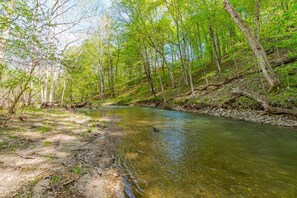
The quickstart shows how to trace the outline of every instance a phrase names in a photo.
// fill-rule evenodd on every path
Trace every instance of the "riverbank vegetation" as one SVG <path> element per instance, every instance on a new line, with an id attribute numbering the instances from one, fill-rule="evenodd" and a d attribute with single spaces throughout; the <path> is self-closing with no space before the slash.
<path id="1" fill-rule="evenodd" d="M 113 103 L 126 104 L 144 101 L 156 101 L 164 106 L 189 103 L 197 106 L 210 106 L 264 110 L 271 114 L 288 114 L 296 116 L 296 103 L 297 84 L 296 71 L 297 63 L 296 20 L 297 4 L 294 0 L 280 1 L 271 0 L 267 1 L 202 1 L 198 0 L 184 1 L 167 0 L 158 1 L 117 0 L 107 9 L 98 14 L 98 26 L 87 34 L 83 42 L 66 45 L 62 51 L 56 28 L 65 23 L 76 25 L 88 12 L 84 12 L 73 21 L 64 22 L 58 17 L 66 15 L 69 1 L 62 3 L 58 1 L 50 9 L 40 2 L 6 1 L 1 3 L 1 59 L 1 107 L 10 113 L 14 113 L 21 107 L 44 103 L 65 105 L 70 103 L 90 101 L 97 103 L 108 100 Z"/>

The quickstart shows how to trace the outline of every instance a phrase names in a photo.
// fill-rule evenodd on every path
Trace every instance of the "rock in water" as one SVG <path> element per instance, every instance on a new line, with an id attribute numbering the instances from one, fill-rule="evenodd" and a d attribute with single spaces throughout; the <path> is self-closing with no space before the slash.
<path id="1" fill-rule="evenodd" d="M 153 127 L 153 131 L 156 132 L 160 132 L 160 130 L 155 127 Z"/>

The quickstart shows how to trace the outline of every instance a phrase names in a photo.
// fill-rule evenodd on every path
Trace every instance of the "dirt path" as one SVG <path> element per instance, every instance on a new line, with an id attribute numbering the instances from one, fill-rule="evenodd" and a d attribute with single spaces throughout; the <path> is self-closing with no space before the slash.
<path id="1" fill-rule="evenodd" d="M 0 197 L 122 197 L 122 192 L 120 175 L 114 166 L 115 144 L 117 140 L 121 135 L 121 130 L 115 127 L 112 118 L 91 119 L 90 117 L 59 110 L 47 110 L 35 112 L 26 112 L 21 117 L 17 116 L 9 118 L 0 114 Z"/>

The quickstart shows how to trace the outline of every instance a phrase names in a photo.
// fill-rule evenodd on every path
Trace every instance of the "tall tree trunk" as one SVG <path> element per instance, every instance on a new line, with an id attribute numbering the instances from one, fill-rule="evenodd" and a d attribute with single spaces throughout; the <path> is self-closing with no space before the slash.
<path id="1" fill-rule="evenodd" d="M 216 60 L 216 63 L 219 73 L 221 73 L 221 60 L 218 49 L 216 43 L 214 34 L 211 24 L 209 27 L 211 40 L 213 48 L 214 55 Z"/>
<path id="2" fill-rule="evenodd" d="M 221 50 L 221 42 L 220 41 L 218 29 L 216 29 L 216 44 L 218 51 L 219 58 L 220 60 L 220 64 L 221 62 L 222 53 Z"/>
<path id="3" fill-rule="evenodd" d="M 115 97 L 114 88 L 114 71 L 113 60 L 112 53 L 110 49 L 110 43 L 108 43 L 107 53 L 108 53 L 109 66 L 109 70 L 108 74 L 109 72 L 108 78 L 109 76 L 109 87 L 111 95 L 112 99 L 113 98 Z"/>
<path id="4" fill-rule="evenodd" d="M 30 87 L 28 97 L 27 105 L 30 106 L 32 103 L 33 96 L 32 92 L 34 87 L 34 85 L 32 81 L 30 81 Z"/>
<path id="5" fill-rule="evenodd" d="M 260 25 L 260 2 L 261 4 L 260 0 L 257 0 L 256 2 L 256 6 L 255 21 L 255 36 L 258 41 L 259 41 L 259 37 Z"/>
<path id="6" fill-rule="evenodd" d="M 154 90 L 154 85 L 153 81 L 151 77 L 151 74 L 149 62 L 145 61 L 144 64 L 144 68 L 148 84 L 150 88 L 151 93 L 155 96 L 156 96 L 155 89 Z"/>
<path id="7" fill-rule="evenodd" d="M 191 67 L 189 67 L 189 78 L 190 80 L 191 94 L 193 98 L 195 96 L 195 92 L 192 78 L 192 74 Z"/>
<path id="8" fill-rule="evenodd" d="M 64 100 L 65 92 L 67 84 L 66 85 L 66 80 L 64 80 L 62 93 L 61 96 L 61 105 L 65 104 L 64 103 Z"/>
<path id="9" fill-rule="evenodd" d="M 198 23 L 196 23 L 197 26 L 198 38 L 199 45 L 198 50 L 198 58 L 203 58 L 204 56 L 202 42 L 201 33 L 200 28 Z"/>
<path id="10" fill-rule="evenodd" d="M 159 82 L 160 86 L 162 95 L 164 104 L 166 107 L 167 103 L 164 90 L 162 79 L 159 71 L 158 73 Z M 155 51 L 155 62 L 154 60 L 155 67 L 157 67 L 158 57 L 158 53 L 156 49 Z M 164 66 L 164 62 L 162 59 L 162 69 Z"/>
<path id="11" fill-rule="evenodd" d="M 147 47 L 144 43 L 143 46 L 143 50 L 141 54 L 142 54 L 143 62 L 143 66 L 145 74 L 147 79 L 148 85 L 152 94 L 156 97 L 156 93 L 154 88 L 154 84 L 153 80 L 151 76 L 151 69 L 150 64 L 148 58 L 149 60 L 148 54 Z"/>
<path id="12" fill-rule="evenodd" d="M 249 43 L 254 52 L 258 62 L 258 64 L 268 82 L 270 91 L 274 89 L 274 88 L 278 88 L 280 81 L 277 77 L 273 70 L 263 47 L 253 34 L 250 28 L 233 7 L 229 2 L 228 0 L 224 0 L 224 6 L 225 10 L 229 13 L 235 22 L 242 31 Z"/>
<path id="13" fill-rule="evenodd" d="M 168 63 L 164 54 L 165 54 L 164 51 L 164 46 L 161 51 L 157 50 L 157 54 L 159 51 L 159 53 L 162 58 L 162 67 L 165 67 L 166 66 L 168 70 L 169 76 L 170 74 L 170 79 L 172 88 L 175 88 L 175 82 L 173 74 L 171 70 L 171 67 L 169 63 L 168 65 Z"/>
<path id="14" fill-rule="evenodd" d="M 47 95 L 48 87 L 48 79 L 49 77 L 48 66 L 47 64 L 46 73 L 45 80 L 43 88 L 42 92 L 43 90 L 43 100 L 42 98 L 43 102 L 42 100 L 43 104 L 44 102 L 48 102 L 48 93 Z"/>
<path id="15" fill-rule="evenodd" d="M 174 20 L 176 25 L 176 31 L 178 43 L 178 48 L 180 60 L 181 65 L 183 73 L 184 83 L 185 86 L 188 86 L 189 85 L 187 72 L 187 68 L 186 68 L 184 60 L 185 60 L 184 54 L 184 50 L 182 46 L 182 42 L 180 36 L 180 27 L 178 22 L 175 18 Z"/>
<path id="16" fill-rule="evenodd" d="M 49 101 L 50 103 L 54 102 L 54 95 L 55 81 L 55 73 L 54 68 L 53 70 L 54 65 L 52 65 L 51 78 L 51 82 L 49 96 Z"/>

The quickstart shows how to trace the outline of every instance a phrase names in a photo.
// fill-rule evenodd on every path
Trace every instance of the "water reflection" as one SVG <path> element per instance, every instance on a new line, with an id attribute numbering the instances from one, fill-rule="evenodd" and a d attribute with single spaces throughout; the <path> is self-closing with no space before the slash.
<path id="1" fill-rule="evenodd" d="M 105 115 L 118 116 L 122 119 L 119 124 L 126 133 L 118 147 L 118 166 L 125 174 L 127 197 L 238 197 L 297 197 L 297 134 L 295 129 L 291 129 L 243 122 L 184 113 L 145 108 L 123 107 L 117 108 L 113 107 L 101 111 L 95 112 L 94 116 L 101 116 Z M 161 132 L 154 132 L 153 127 L 157 128 Z"/>

